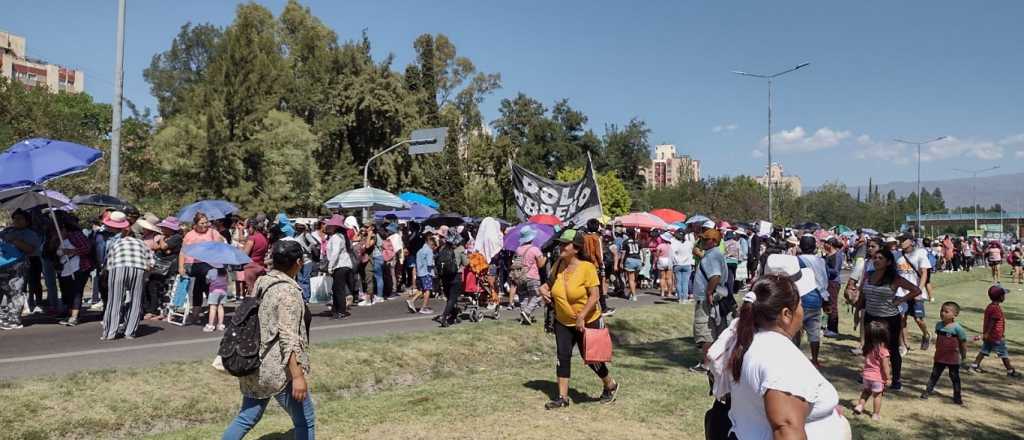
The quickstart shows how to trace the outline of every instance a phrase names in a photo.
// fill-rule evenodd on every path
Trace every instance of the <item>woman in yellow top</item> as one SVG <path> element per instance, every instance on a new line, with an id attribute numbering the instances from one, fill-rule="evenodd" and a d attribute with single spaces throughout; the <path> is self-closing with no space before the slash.
<path id="1" fill-rule="evenodd" d="M 546 409 L 564 408 L 569 405 L 568 393 L 573 345 L 579 347 L 579 352 L 583 352 L 583 328 L 603 328 L 604 324 L 598 304 L 600 293 L 597 269 L 584 252 L 584 237 L 582 232 L 572 229 L 565 230 L 558 240 L 562 245 L 553 280 L 541 286 L 541 293 L 546 301 L 554 304 L 556 318 L 554 323 L 557 357 L 557 377 L 559 397 L 545 405 Z M 600 402 L 605 403 L 613 402 L 619 387 L 609 374 L 607 366 L 603 363 L 587 365 L 603 380 L 604 387 Z"/>

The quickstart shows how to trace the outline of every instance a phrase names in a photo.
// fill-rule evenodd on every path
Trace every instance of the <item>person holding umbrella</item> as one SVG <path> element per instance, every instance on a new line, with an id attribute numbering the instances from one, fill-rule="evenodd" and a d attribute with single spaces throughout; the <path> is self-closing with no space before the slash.
<path id="1" fill-rule="evenodd" d="M 178 258 L 178 273 L 182 276 L 192 276 L 194 284 L 191 305 L 193 309 L 193 316 L 197 316 L 204 301 L 204 296 L 208 290 L 206 275 L 212 267 L 205 263 L 196 261 L 196 259 L 181 252 Z M 193 228 L 184 236 L 182 244 L 184 246 L 205 242 L 217 241 L 221 242 L 225 241 L 221 235 L 211 227 L 211 223 L 207 215 L 198 211 L 193 218 Z"/>
<path id="2" fill-rule="evenodd" d="M 112 340 L 122 333 L 127 339 L 134 339 L 139 323 L 141 311 L 141 299 L 145 273 L 155 265 L 153 254 L 143 241 L 131 235 L 129 229 L 131 225 L 123 212 L 115 211 L 104 221 L 104 225 L 112 232 L 118 234 L 108 242 L 106 259 L 108 275 L 108 301 L 105 307 L 101 340 Z M 124 319 L 125 328 L 121 328 L 122 318 L 121 314 L 124 304 L 130 304 L 128 315 Z"/>
<path id="3" fill-rule="evenodd" d="M 60 288 L 62 302 L 67 309 L 69 314 L 68 318 L 59 322 L 62 326 L 74 326 L 78 324 L 78 318 L 82 303 L 83 292 L 90 273 L 95 265 L 92 255 L 91 243 L 84 235 L 76 217 L 61 211 L 58 216 L 59 224 L 63 234 L 64 240 L 57 252 L 61 260 L 62 268 L 58 281 Z"/>

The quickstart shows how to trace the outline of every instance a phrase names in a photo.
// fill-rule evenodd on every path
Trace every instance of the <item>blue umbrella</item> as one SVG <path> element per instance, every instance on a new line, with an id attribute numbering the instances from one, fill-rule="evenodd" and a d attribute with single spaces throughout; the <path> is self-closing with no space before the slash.
<path id="1" fill-rule="evenodd" d="M 399 219 L 404 220 L 424 220 L 438 213 L 435 209 L 413 202 L 409 202 L 409 208 L 404 210 L 382 211 L 378 211 L 374 213 L 375 218 L 379 220 L 383 219 L 388 215 L 393 215 Z"/>
<path id="2" fill-rule="evenodd" d="M 19 142 L 0 154 L 0 190 L 37 185 L 41 185 L 53 179 L 85 170 L 101 158 L 102 153 L 97 149 L 69 142 L 38 138 L 34 138 Z"/>
<path id="3" fill-rule="evenodd" d="M 177 218 L 183 222 L 191 222 L 197 212 L 202 212 L 211 220 L 220 219 L 224 218 L 233 213 L 238 212 L 238 207 L 232 203 L 222 200 L 203 200 L 183 207 L 178 213 Z"/>
<path id="4" fill-rule="evenodd" d="M 245 265 L 252 261 L 250 257 L 246 255 L 239 249 L 226 243 L 213 241 L 209 242 L 204 242 L 188 245 L 183 248 L 183 252 L 187 255 L 200 261 L 213 265 Z"/>
<path id="5" fill-rule="evenodd" d="M 398 197 L 404 201 L 411 203 L 416 203 L 435 209 L 439 209 L 440 206 L 439 203 L 428 197 L 422 194 L 413 192 L 402 192 Z"/>

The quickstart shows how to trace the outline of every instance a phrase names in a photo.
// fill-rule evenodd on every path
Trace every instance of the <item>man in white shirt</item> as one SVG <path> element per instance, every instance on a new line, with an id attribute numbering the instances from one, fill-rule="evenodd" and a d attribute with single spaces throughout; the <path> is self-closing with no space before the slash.
<path id="1" fill-rule="evenodd" d="M 686 234 L 684 230 L 678 230 L 670 241 L 673 269 L 675 276 L 675 281 L 676 293 L 678 300 L 681 304 L 687 304 L 692 302 L 692 294 L 690 294 L 690 288 L 691 276 L 694 264 L 693 249 L 695 241 L 692 235 Z"/>
<path id="2" fill-rule="evenodd" d="M 931 266 L 925 249 L 916 247 L 914 238 L 908 234 L 903 234 L 896 238 L 901 252 L 896 258 L 897 270 L 904 279 L 919 286 L 922 292 L 917 298 L 906 303 L 906 308 L 903 315 L 903 333 L 901 337 L 903 346 L 908 346 L 906 327 L 907 315 L 912 314 L 922 333 L 921 350 L 928 350 L 931 336 L 925 323 L 926 314 L 924 305 L 928 300 L 929 293 L 927 287 Z M 904 297 L 908 293 L 903 289 L 899 289 L 896 297 Z"/>

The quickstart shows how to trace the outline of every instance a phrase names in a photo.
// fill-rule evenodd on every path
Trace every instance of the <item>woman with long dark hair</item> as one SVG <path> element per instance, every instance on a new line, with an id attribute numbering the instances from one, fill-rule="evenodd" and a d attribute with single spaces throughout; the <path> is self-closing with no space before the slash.
<path id="1" fill-rule="evenodd" d="M 859 306 L 864 309 L 863 327 L 867 327 L 872 322 L 879 321 L 888 325 L 889 337 L 887 348 L 890 352 L 892 368 L 892 382 L 891 389 L 897 391 L 901 389 L 901 372 L 902 358 L 899 352 L 902 326 L 899 305 L 912 300 L 922 293 L 920 288 L 915 284 L 908 281 L 898 274 L 894 255 L 888 249 L 879 249 L 872 258 L 873 272 L 867 276 L 860 289 Z M 896 293 L 899 288 L 905 289 L 908 293 L 903 297 L 897 297 Z"/>
<path id="2" fill-rule="evenodd" d="M 564 408 L 569 405 L 568 391 L 571 368 L 571 356 L 574 345 L 583 353 L 584 328 L 604 328 L 599 304 L 600 284 L 597 269 L 584 252 L 584 237 L 582 232 L 572 229 L 565 230 L 558 240 L 562 244 L 558 262 L 555 266 L 554 275 L 549 278 L 549 282 L 541 286 L 541 295 L 549 302 L 554 304 L 555 314 L 554 331 L 556 340 L 558 397 L 545 405 L 546 409 Z M 605 363 L 587 364 L 603 382 L 603 390 L 600 400 L 603 404 L 614 402 L 619 387 L 618 383 L 613 380 Z"/>
<path id="3" fill-rule="evenodd" d="M 849 424 L 836 409 L 839 404 L 838 393 L 791 340 L 803 328 L 803 313 L 798 288 L 788 275 L 769 274 L 761 276 L 746 295 L 735 325 L 735 340 L 733 348 L 727 359 L 726 371 L 731 381 L 731 407 L 729 415 L 733 425 L 733 432 L 738 440 L 777 438 L 833 439 L 838 438 L 851 438 Z M 793 276 L 800 276 L 799 263 L 792 259 Z"/>

